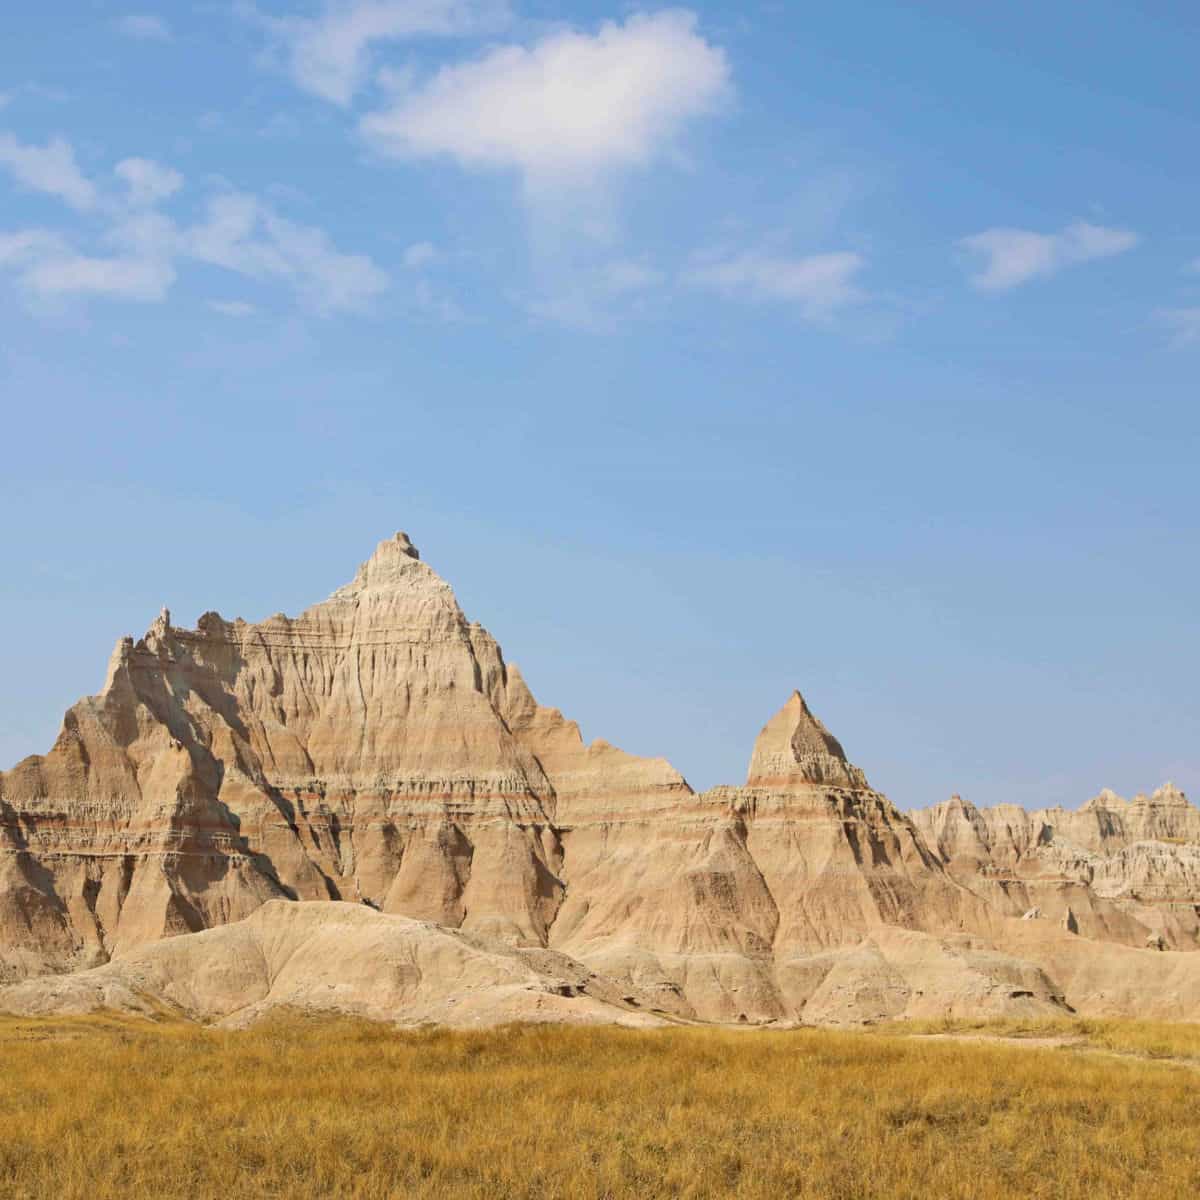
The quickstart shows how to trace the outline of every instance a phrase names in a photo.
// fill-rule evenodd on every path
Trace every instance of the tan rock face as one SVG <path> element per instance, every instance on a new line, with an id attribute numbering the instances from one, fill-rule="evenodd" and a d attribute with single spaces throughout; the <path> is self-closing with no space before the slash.
<path id="1" fill-rule="evenodd" d="M 1176 958 L 1145 947 L 1194 948 L 1200 883 L 1200 815 L 1174 790 L 1127 803 L 1105 795 L 1076 812 L 978 811 L 960 799 L 908 817 L 875 791 L 796 692 L 758 736 L 745 785 L 696 794 L 666 760 L 635 758 L 600 740 L 585 746 L 576 724 L 538 703 L 488 633 L 465 618 L 452 593 L 401 533 L 382 543 L 349 584 L 294 619 L 281 614 L 253 625 L 207 613 L 193 630 L 176 629 L 165 610 L 142 638 L 118 643 L 102 693 L 71 708 L 53 750 L 0 775 L 0 981 L 104 965 L 67 985 L 34 981 L 0 992 L 0 1005 L 54 1005 L 54 995 L 123 995 L 134 963 L 158 963 L 147 993 L 171 998 L 177 975 L 245 949 L 298 928 L 290 913 L 330 912 L 330 929 L 371 928 L 353 964 L 324 968 L 302 955 L 303 972 L 352 974 L 355 1011 L 418 1011 L 394 989 L 375 999 L 362 956 L 389 955 L 398 930 L 413 944 L 454 936 L 505 960 L 484 988 L 526 987 L 528 955 L 557 955 L 634 996 L 640 1009 L 705 1020 L 855 1020 L 956 1011 L 1059 1011 L 1064 1003 L 1086 1007 L 1096 971 L 1069 970 L 1073 992 L 1054 974 L 1064 939 L 1103 939 L 1139 961 Z M 439 941 L 430 969 L 448 972 L 428 1004 L 450 1004 L 462 956 Z M 371 908 L 409 923 L 372 924 Z M 1047 921 L 1012 920 L 1037 906 Z M 295 997 L 316 994 L 297 975 Z"/>
<path id="2" fill-rule="evenodd" d="M 1055 808 L 1031 812 L 1009 804 L 981 811 L 959 797 L 912 814 L 913 821 L 950 874 L 1007 916 L 1036 907 L 1048 918 L 1068 923 L 1085 936 L 1142 948 L 1156 938 L 1175 950 L 1200 949 L 1200 812 L 1171 784 L 1128 802 L 1107 790 L 1075 810 Z"/>
<path id="3" fill-rule="evenodd" d="M 795 690 L 785 705 L 763 728 L 754 747 L 747 778 L 747 786 L 755 788 L 777 788 L 808 784 L 827 784 L 865 790 L 868 785 L 863 771 L 848 762 L 840 744 L 811 712 L 799 692 Z"/>

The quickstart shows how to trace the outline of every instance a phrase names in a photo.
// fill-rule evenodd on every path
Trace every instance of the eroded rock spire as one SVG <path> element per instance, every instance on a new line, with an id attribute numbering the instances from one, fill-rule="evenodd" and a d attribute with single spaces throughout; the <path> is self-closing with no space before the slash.
<path id="1" fill-rule="evenodd" d="M 752 754 L 747 779 L 748 787 L 777 788 L 792 786 L 799 783 L 856 788 L 866 788 L 868 784 L 864 773 L 848 761 L 841 745 L 809 708 L 799 691 L 795 690 L 784 705 L 760 732 Z"/>

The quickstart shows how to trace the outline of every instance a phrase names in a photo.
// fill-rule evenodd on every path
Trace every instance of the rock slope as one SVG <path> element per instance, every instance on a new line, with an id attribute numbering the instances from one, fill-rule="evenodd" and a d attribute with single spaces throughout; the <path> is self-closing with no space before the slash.
<path id="1" fill-rule="evenodd" d="M 277 1008 L 342 1013 L 409 1024 L 435 1023 L 457 1026 L 479 1026 L 518 1021 L 621 1024 L 642 1027 L 668 1023 L 648 1010 L 648 997 L 599 976 L 565 956 L 478 939 L 431 923 L 377 913 L 361 904 L 269 901 L 247 919 L 201 933 L 157 941 L 92 970 L 28 980 L 4 989 L 4 1007 L 22 1015 L 79 1014 L 108 1009 L 153 1016 L 166 1012 L 234 1027 L 246 1025 Z"/>
<path id="2" fill-rule="evenodd" d="M 1107 795 L 1075 812 L 978 811 L 959 799 L 907 817 L 874 789 L 796 692 L 766 725 L 753 748 L 746 784 L 696 794 L 666 760 L 635 758 L 600 740 L 585 745 L 575 724 L 538 702 L 487 632 L 464 616 L 451 591 L 401 533 L 381 544 L 350 583 L 302 614 L 251 624 L 205 613 L 194 630 L 177 629 L 165 610 L 142 638 L 117 643 L 102 692 L 73 706 L 51 751 L 0 774 L 0 982 L 0 1008 L 169 1002 L 212 1020 L 286 1001 L 319 1007 L 326 987 L 342 1007 L 397 1019 L 442 1019 L 470 994 L 478 1015 L 516 1013 L 505 997 L 534 988 L 541 1011 L 618 1019 L 632 1007 L 676 1019 L 734 1021 L 861 1020 L 946 1013 L 1036 1013 L 1139 1004 L 1149 988 L 1166 1015 L 1197 1015 L 1196 901 L 1200 901 L 1200 814 L 1172 789 L 1127 803 Z M 286 988 L 254 947 L 310 935 L 323 953 L 287 954 Z M 185 980 L 251 963 L 219 1004 Z M 605 982 L 603 994 L 557 994 L 564 962 Z M 398 953 L 420 962 L 424 991 L 406 992 L 388 972 Z M 553 955 L 554 968 L 529 966 L 534 954 Z"/>

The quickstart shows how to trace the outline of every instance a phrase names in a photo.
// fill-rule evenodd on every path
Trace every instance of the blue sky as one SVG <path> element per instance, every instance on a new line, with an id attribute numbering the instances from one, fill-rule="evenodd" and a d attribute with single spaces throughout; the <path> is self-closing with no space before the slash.
<path id="1" fill-rule="evenodd" d="M 709 3 L 674 9 L 491 0 L 126 4 L 53 0 L 6 11 L 0 43 L 0 505 L 0 762 L 49 747 L 65 706 L 98 686 L 116 637 L 143 631 L 165 602 L 183 624 L 210 608 L 251 619 L 306 607 L 346 580 L 379 539 L 403 527 L 525 673 L 538 697 L 630 751 L 667 755 L 698 786 L 741 780 L 756 731 L 797 685 L 877 786 L 907 807 L 961 792 L 979 803 L 1076 804 L 1106 785 L 1128 795 L 1170 779 L 1199 793 L 1196 459 L 1200 444 L 1200 118 L 1195 71 L 1200 14 L 1193 4 Z"/>

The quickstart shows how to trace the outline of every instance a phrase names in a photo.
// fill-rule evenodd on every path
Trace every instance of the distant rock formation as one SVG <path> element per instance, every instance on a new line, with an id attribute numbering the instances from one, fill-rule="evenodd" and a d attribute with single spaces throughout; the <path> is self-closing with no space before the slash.
<path id="1" fill-rule="evenodd" d="M 1176 950 L 1196 950 L 1200 944 L 1200 813 L 1175 786 L 1169 784 L 1128 802 L 1107 789 L 1075 811 L 1058 808 L 1030 811 L 1009 804 L 981 810 L 959 797 L 909 815 L 949 874 L 1000 912 L 1019 913 L 1035 906 L 1051 919 L 1070 922 L 1084 936 L 1141 948 L 1151 943 Z"/>
<path id="2" fill-rule="evenodd" d="M 1076 812 L 975 808 L 961 798 L 906 816 L 874 789 L 796 692 L 761 731 L 744 785 L 696 794 L 666 760 L 633 757 L 599 739 L 586 746 L 575 723 L 539 703 L 490 635 L 463 615 L 448 585 L 426 565 L 404 533 L 382 543 L 349 584 L 294 619 L 280 614 L 255 625 L 206 613 L 193 631 L 175 628 L 166 609 L 142 638 L 117 643 L 102 692 L 71 707 L 53 749 L 0 774 L 0 983 L 0 1007 L 24 1012 L 160 1001 L 211 1019 L 288 1002 L 319 1006 L 317 980 L 334 986 L 337 1006 L 398 1020 L 447 1019 L 460 1002 L 479 1019 L 626 1019 L 631 1011 L 713 1021 L 864 1021 L 890 1017 L 1132 1010 L 1162 1016 L 1200 1015 L 1200 954 L 1200 880 L 1200 813 L 1170 787 L 1128 803 L 1106 793 Z M 405 985 L 419 959 L 420 987 Z M 219 967 L 225 984 L 201 979 Z"/>

